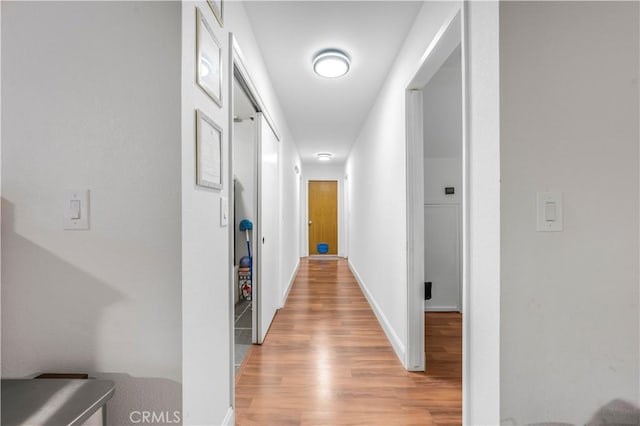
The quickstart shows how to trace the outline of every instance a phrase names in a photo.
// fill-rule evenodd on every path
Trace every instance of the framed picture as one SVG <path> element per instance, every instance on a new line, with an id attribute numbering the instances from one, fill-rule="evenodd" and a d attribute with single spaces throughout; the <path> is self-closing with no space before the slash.
<path id="1" fill-rule="evenodd" d="M 197 108 L 196 113 L 196 184 L 200 186 L 217 189 L 222 189 L 222 129 L 209 117 Z"/>
<path id="2" fill-rule="evenodd" d="M 223 0 L 206 0 L 209 5 L 219 23 L 222 28 L 223 26 Z"/>
<path id="3" fill-rule="evenodd" d="M 196 77 L 197 83 L 212 99 L 218 106 L 222 107 L 222 49 L 211 28 L 199 9 L 197 9 L 196 42 L 197 57 L 196 60 Z"/>

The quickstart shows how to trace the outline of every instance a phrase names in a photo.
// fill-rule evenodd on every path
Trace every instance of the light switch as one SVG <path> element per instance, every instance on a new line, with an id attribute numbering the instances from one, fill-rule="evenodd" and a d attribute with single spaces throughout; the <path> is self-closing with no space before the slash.
<path id="1" fill-rule="evenodd" d="M 545 221 L 548 222 L 553 222 L 557 220 L 556 207 L 556 203 L 551 201 L 546 201 L 545 204 Z"/>
<path id="2" fill-rule="evenodd" d="M 542 232 L 558 232 L 563 230 L 563 194 L 560 192 L 538 192 L 536 197 L 537 219 L 537 231 Z"/>
<path id="3" fill-rule="evenodd" d="M 220 197 L 220 226 L 223 227 L 227 227 L 229 222 L 229 216 L 228 199 L 225 197 Z"/>
<path id="4" fill-rule="evenodd" d="M 76 220 L 81 218 L 81 201 L 79 200 L 70 200 L 69 217 Z"/>
<path id="5" fill-rule="evenodd" d="M 84 230 L 89 229 L 89 190 L 76 190 L 72 191 L 67 191 L 64 196 L 64 203 L 66 211 L 64 213 L 64 224 L 63 228 L 66 230 Z"/>

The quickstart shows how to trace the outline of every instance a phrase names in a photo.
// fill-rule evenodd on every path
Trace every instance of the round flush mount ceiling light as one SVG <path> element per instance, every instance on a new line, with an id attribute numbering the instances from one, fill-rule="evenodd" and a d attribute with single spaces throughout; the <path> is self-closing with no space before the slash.
<path id="1" fill-rule="evenodd" d="M 347 54 L 341 50 L 333 49 L 327 49 L 317 53 L 313 60 L 313 68 L 315 73 L 323 77 L 330 78 L 336 78 L 344 75 L 350 70 L 350 60 Z"/>
<path id="2" fill-rule="evenodd" d="M 328 153 L 319 153 L 315 155 L 319 161 L 329 161 L 332 159 L 333 155 L 334 154 Z"/>

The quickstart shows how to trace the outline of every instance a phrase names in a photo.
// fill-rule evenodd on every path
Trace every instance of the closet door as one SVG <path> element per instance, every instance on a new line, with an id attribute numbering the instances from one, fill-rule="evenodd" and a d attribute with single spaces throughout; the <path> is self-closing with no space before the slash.
<path id="1" fill-rule="evenodd" d="M 259 178 L 258 187 L 258 240 L 256 241 L 258 249 L 257 310 L 257 343 L 262 343 L 279 306 L 278 301 L 280 292 L 279 273 L 279 223 L 278 218 L 279 206 L 278 139 L 262 115 L 258 112 L 257 116 L 258 148 L 259 152 L 258 159 Z"/>

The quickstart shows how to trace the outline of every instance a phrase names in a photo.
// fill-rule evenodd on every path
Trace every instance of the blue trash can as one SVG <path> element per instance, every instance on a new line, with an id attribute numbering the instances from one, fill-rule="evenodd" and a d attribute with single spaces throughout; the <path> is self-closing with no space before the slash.
<path id="1" fill-rule="evenodd" d="M 325 243 L 320 243 L 318 244 L 317 245 L 317 250 L 319 254 L 324 254 L 328 253 L 329 248 L 329 244 Z"/>

